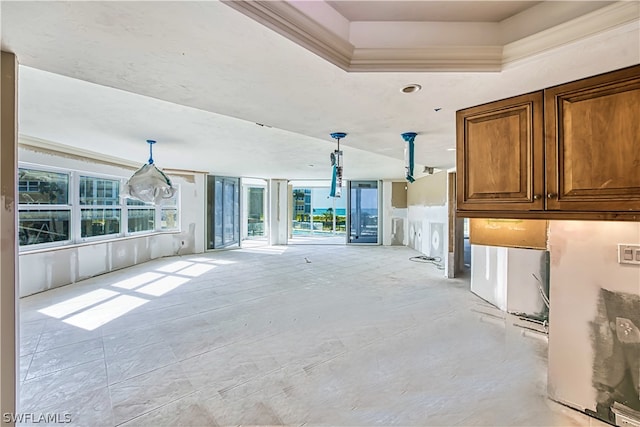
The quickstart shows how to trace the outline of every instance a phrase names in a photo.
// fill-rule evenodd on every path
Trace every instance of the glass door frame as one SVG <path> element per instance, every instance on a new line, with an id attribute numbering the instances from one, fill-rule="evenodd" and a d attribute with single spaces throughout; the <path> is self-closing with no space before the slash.
<path id="1" fill-rule="evenodd" d="M 347 202 L 346 235 L 346 245 L 369 245 L 373 246 L 382 244 L 382 227 L 383 221 L 382 217 L 383 213 L 383 195 L 382 180 L 374 179 L 360 179 L 356 180 L 351 180 L 347 181 Z M 351 212 L 352 202 L 351 197 L 352 183 L 360 183 L 362 182 L 375 182 L 377 191 L 377 207 L 378 211 L 377 228 L 377 233 L 376 242 L 366 242 L 362 243 L 351 240 L 351 236 L 352 210 Z"/>
<path id="2" fill-rule="evenodd" d="M 234 177 L 214 175 L 207 176 L 207 216 L 206 220 L 207 230 L 207 239 L 206 250 L 216 250 L 240 247 L 241 237 L 241 214 L 242 210 L 241 181 L 240 177 Z M 225 215 L 224 208 L 224 191 L 226 181 L 233 181 L 235 185 L 234 198 L 234 207 L 236 211 L 234 218 L 234 228 L 237 222 L 237 228 L 234 232 L 234 241 L 225 243 L 225 228 L 224 219 Z M 222 245 L 216 245 L 216 200 L 217 196 L 215 187 L 218 180 L 220 180 L 222 185 L 222 230 Z M 235 197 L 237 197 L 237 204 L 235 198 Z"/>
<path id="3" fill-rule="evenodd" d="M 293 223 L 297 221 L 296 216 L 297 211 L 295 206 L 304 206 L 308 205 L 309 210 L 308 214 L 306 214 L 304 209 L 300 209 L 300 214 L 309 216 L 309 221 L 305 223 L 309 225 L 309 235 L 313 235 L 322 236 L 327 234 L 324 230 L 315 230 L 314 224 L 320 224 L 314 221 L 314 216 L 317 216 L 315 210 L 319 208 L 324 209 L 325 207 L 330 208 L 332 212 L 331 219 L 331 228 L 329 237 L 342 237 L 344 234 L 344 243 L 347 244 L 347 234 L 348 230 L 347 221 L 348 211 L 346 205 L 346 181 L 343 181 L 342 194 L 340 199 L 345 201 L 340 204 L 334 197 L 331 202 L 323 203 L 322 201 L 333 198 L 328 196 L 330 189 L 330 181 L 322 180 L 289 180 L 289 205 L 290 213 L 288 229 L 289 235 L 289 243 L 295 243 L 294 239 L 296 238 L 294 231 L 307 229 L 295 229 Z M 295 195 L 296 190 L 300 190 L 309 191 L 303 194 Z M 319 195 L 317 190 L 326 190 L 326 194 Z M 338 210 L 345 210 L 344 215 L 339 215 Z M 344 217 L 344 222 L 338 221 L 338 217 Z M 340 226 L 345 228 L 341 231 L 339 230 Z M 304 198 L 309 197 L 308 203 Z"/>
<path id="4" fill-rule="evenodd" d="M 250 240 L 257 236 L 250 236 L 249 231 L 249 209 L 251 208 L 250 197 L 250 189 L 258 188 L 263 190 L 263 207 L 262 205 L 263 217 L 262 225 L 263 229 L 263 234 L 257 237 L 259 239 L 269 238 L 268 227 L 269 218 L 268 213 L 269 203 L 268 182 L 266 179 L 252 178 L 240 178 L 241 196 L 240 204 L 241 208 L 241 245 L 243 240 Z"/>

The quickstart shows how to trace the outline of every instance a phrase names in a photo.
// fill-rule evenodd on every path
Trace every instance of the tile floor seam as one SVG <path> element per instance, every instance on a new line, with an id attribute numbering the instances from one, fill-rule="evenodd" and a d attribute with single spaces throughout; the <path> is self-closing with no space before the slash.
<path id="1" fill-rule="evenodd" d="M 34 354 L 39 353 L 47 352 L 48 351 L 55 350 L 70 346 L 75 345 L 82 343 L 100 338 L 103 338 L 100 336 L 95 336 L 95 337 L 84 339 L 79 340 L 53 347 L 49 347 L 42 350 L 38 350 L 34 351 Z"/>
<path id="2" fill-rule="evenodd" d="M 184 359 L 178 360 L 178 362 L 183 362 L 195 357 L 201 356 L 204 354 L 221 349 L 222 348 L 231 346 L 240 343 L 244 341 L 244 339 L 240 339 L 235 341 L 231 341 L 220 346 L 213 348 L 202 353 L 197 354 Z M 261 338 L 255 341 L 249 341 L 252 343 L 256 343 L 262 340 L 270 338 L 271 338 L 279 333 L 275 333 Z"/>
<path id="3" fill-rule="evenodd" d="M 195 390 L 191 392 L 172 400 L 161 405 L 153 408 L 148 411 L 147 411 L 132 418 L 126 420 L 120 423 L 114 424 L 114 427 L 118 427 L 124 424 L 128 423 L 155 411 L 184 398 L 198 393 L 198 390 Z"/>
<path id="4" fill-rule="evenodd" d="M 264 378 L 276 372 L 283 370 L 283 366 L 280 366 L 264 373 L 264 374 L 259 375 L 248 379 L 233 385 L 217 390 L 217 393 L 224 397 L 223 395 L 226 393 L 244 385 L 256 380 L 257 379 Z M 259 392 L 260 390 L 256 391 L 256 392 L 245 395 L 245 397 Z"/>
<path id="5" fill-rule="evenodd" d="M 134 375 L 125 379 L 106 385 L 110 388 L 114 386 L 118 386 L 127 381 L 130 381 L 137 378 L 142 376 L 151 374 L 159 370 L 164 369 L 170 366 L 175 365 L 179 367 L 179 361 L 177 361 L 162 366 L 156 367 L 148 371 Z"/>
<path id="6" fill-rule="evenodd" d="M 62 368 L 46 372 L 46 373 L 29 378 L 27 378 L 29 374 L 28 370 L 25 376 L 25 382 L 31 381 L 40 378 L 62 371 L 89 363 L 104 359 L 104 356 L 100 357 L 95 356 L 97 358 L 93 358 L 74 365 L 72 365 Z M 33 362 L 33 358 L 30 364 L 30 369 Z M 34 357 L 35 355 L 37 353 L 34 353 Z M 46 352 L 46 350 L 42 352 Z"/>
<path id="7" fill-rule="evenodd" d="M 141 373 L 126 377 L 114 382 L 110 382 L 109 379 L 109 371 L 107 367 L 107 385 L 108 387 L 121 385 L 122 383 L 130 380 L 140 376 L 148 374 L 156 370 L 165 368 L 171 365 L 176 363 L 177 362 L 173 362 L 158 366 L 151 370 L 142 372 Z"/>

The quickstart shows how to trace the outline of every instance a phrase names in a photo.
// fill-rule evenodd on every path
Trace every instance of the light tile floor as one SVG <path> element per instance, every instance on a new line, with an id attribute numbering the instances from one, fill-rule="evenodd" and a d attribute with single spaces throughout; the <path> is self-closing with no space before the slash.
<path id="1" fill-rule="evenodd" d="M 546 399 L 546 341 L 525 335 L 498 311 L 469 292 L 468 279 L 446 280 L 436 265 L 409 261 L 418 252 L 402 247 L 305 246 L 272 247 L 257 246 L 236 250 L 160 259 L 21 299 L 20 411 L 41 414 L 71 414 L 72 425 L 105 426 L 328 425 L 339 426 L 400 425 L 407 426 L 490 425 L 567 426 L 604 424 Z"/>

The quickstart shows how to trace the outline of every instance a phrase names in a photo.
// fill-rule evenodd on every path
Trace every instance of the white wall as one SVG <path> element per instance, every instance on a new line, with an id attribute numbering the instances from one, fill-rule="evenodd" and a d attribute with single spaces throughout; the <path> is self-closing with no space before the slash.
<path id="1" fill-rule="evenodd" d="M 94 276 L 164 256 L 190 254 L 203 252 L 205 247 L 205 227 L 206 177 L 203 173 L 177 172 L 167 174 L 175 185 L 180 187 L 180 231 L 130 237 L 63 246 L 49 249 L 29 250 L 25 248 L 19 255 L 20 285 L 20 297 L 71 283 Z M 42 165 L 124 177 L 129 178 L 135 169 L 125 166 L 120 166 L 98 159 L 90 159 L 80 156 L 60 153 L 23 144 L 19 149 L 19 161 Z"/>
<path id="2" fill-rule="evenodd" d="M 392 245 L 402 245 L 406 246 L 408 242 L 408 208 L 393 207 L 392 202 L 392 185 L 393 181 L 385 180 L 382 184 L 382 204 L 383 208 L 382 217 L 382 244 L 387 246 Z"/>
<path id="3" fill-rule="evenodd" d="M 446 275 L 448 260 L 448 221 L 447 186 L 448 179 L 446 172 L 442 171 L 421 178 L 412 183 L 408 184 L 407 197 L 408 211 L 407 216 L 408 222 L 407 245 L 428 256 L 439 257 L 444 268 L 443 275 Z"/>
<path id="4" fill-rule="evenodd" d="M 597 305 L 600 288 L 640 296 L 640 265 L 618 264 L 617 259 L 617 243 L 640 243 L 640 224 L 628 222 L 564 221 L 551 221 L 549 232 L 550 266 L 550 294 L 551 306 L 550 313 L 548 385 L 551 398 L 581 409 L 595 410 L 596 392 L 592 384 L 594 353 L 592 346 L 593 323 L 598 313 Z M 607 321 L 600 325 L 606 330 L 611 328 Z M 640 314 L 640 303 L 636 312 Z"/>

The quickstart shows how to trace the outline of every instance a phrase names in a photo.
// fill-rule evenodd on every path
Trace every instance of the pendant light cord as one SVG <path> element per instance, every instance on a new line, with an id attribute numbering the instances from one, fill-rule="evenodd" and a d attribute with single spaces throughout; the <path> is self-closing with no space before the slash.
<path id="1" fill-rule="evenodd" d="M 147 140 L 147 142 L 149 145 L 150 155 L 148 163 L 151 164 L 153 164 L 154 163 L 152 151 L 153 144 L 154 144 L 157 142 L 153 140 Z"/>

